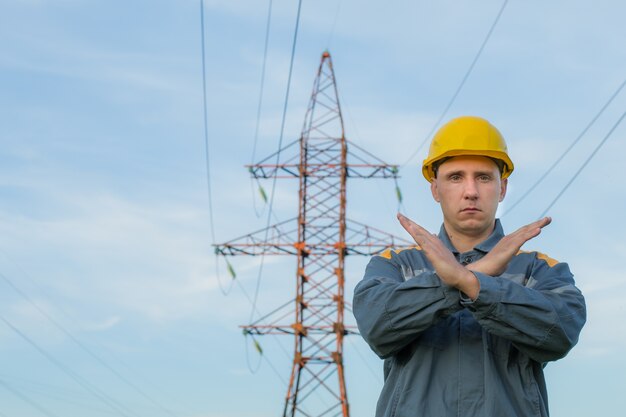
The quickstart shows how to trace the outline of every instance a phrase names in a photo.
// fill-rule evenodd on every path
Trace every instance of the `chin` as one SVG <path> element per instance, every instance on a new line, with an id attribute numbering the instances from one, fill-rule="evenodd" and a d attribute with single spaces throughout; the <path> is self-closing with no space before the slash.
<path id="1" fill-rule="evenodd" d="M 470 233 L 481 233 L 490 227 L 492 223 L 488 221 L 480 219 L 472 219 L 459 222 L 459 227 L 460 229 Z"/>

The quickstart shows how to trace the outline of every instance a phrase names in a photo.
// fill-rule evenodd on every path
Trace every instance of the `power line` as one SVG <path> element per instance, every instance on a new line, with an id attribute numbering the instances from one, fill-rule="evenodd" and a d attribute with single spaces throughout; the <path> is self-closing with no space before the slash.
<path id="1" fill-rule="evenodd" d="M 4 322 L 9 328 L 34 348 L 49 361 L 59 368 L 63 372 L 95 397 L 97 398 L 107 405 L 118 414 L 127 417 L 130 415 L 123 410 L 125 407 L 121 404 L 98 389 L 90 384 L 89 382 L 71 370 L 71 369 L 55 358 L 33 340 L 15 326 L 4 317 L 0 315 L 0 321 Z M 127 408 L 126 411 L 130 412 Z"/>
<path id="2" fill-rule="evenodd" d="M 352 346 L 353 346 L 354 350 L 363 362 L 370 373 L 376 380 L 378 382 L 382 385 L 383 381 L 379 372 L 374 371 L 374 370 L 370 364 L 366 359 L 359 349 L 355 342 L 352 341 L 352 338 L 347 338 L 347 339 Z"/>
<path id="3" fill-rule="evenodd" d="M 503 217 L 509 213 L 535 189 L 552 171 L 563 159 L 580 140 L 595 123 L 620 92 L 626 84 L 626 78 L 599 111 L 569 146 L 557 159 L 535 183 L 514 203 L 500 216 Z"/>
<path id="4" fill-rule="evenodd" d="M 342 1 L 340 0 L 338 2 L 337 0 L 337 5 L 333 21 L 331 28 L 330 34 L 328 39 L 327 44 L 326 50 L 330 50 L 330 45 L 333 38 L 334 37 L 335 29 L 340 12 L 341 6 Z"/>
<path id="5" fill-rule="evenodd" d="M 284 387 L 288 387 L 289 383 L 289 382 L 285 380 L 281 373 L 280 374 L 274 365 L 267 357 L 267 356 L 260 353 L 259 362 L 262 360 L 265 360 L 270 368 L 282 383 L 283 383 Z M 246 342 L 245 346 L 246 352 L 246 356 L 248 367 L 251 368 L 251 366 L 249 360 L 248 345 Z M 257 365 L 257 370 L 259 366 L 260 365 Z"/>
<path id="6" fill-rule="evenodd" d="M 95 405 L 91 402 L 91 398 L 85 399 L 85 392 L 72 390 L 66 387 L 61 387 L 44 383 L 39 381 L 35 381 L 13 375 L 4 374 L 0 374 L 0 379 L 4 379 L 6 384 L 10 384 L 16 389 L 24 393 L 29 393 L 34 396 L 79 407 L 90 412 L 106 413 L 111 414 L 108 409 L 105 410 L 100 404 Z M 0 417 L 4 416 L 0 413 Z"/>
<path id="7" fill-rule="evenodd" d="M 259 97 L 257 108 L 255 131 L 253 145 L 253 149 L 251 159 L 251 165 L 254 164 L 258 139 L 260 124 L 262 105 L 264 93 L 265 76 L 267 56 L 271 23 L 272 5 L 273 1 L 269 0 L 268 10 L 267 14 L 265 36 L 263 56 Z M 263 213 L 259 213 L 256 208 L 256 200 L 254 197 L 255 193 L 252 191 L 254 210 L 258 218 Z M 254 180 L 251 176 L 251 187 L 253 191 Z M 260 188 L 260 185 L 257 178 L 257 184 Z"/>
<path id="8" fill-rule="evenodd" d="M 209 156 L 208 125 L 206 83 L 206 70 L 205 47 L 204 2 L 201 0 L 201 24 L 202 66 L 204 122 L 205 155 L 207 178 L 207 188 L 209 199 L 209 206 L 212 242 L 215 243 L 215 239 L 213 215 L 213 208 L 211 194 L 211 182 Z M 268 8 L 266 27 L 263 63 L 262 70 L 261 83 L 257 113 L 257 119 L 252 157 L 253 162 L 256 151 L 256 147 L 260 122 L 260 117 L 264 87 L 266 65 L 266 61 L 271 23 L 272 0 L 270 0 Z M 286 95 L 284 104 L 282 121 L 277 159 L 278 160 L 282 146 L 291 79 L 300 17 L 301 5 L 301 0 L 299 1 L 290 64 Z M 236 282 L 252 306 L 250 321 L 255 312 L 260 313 L 256 306 L 263 265 L 263 259 L 262 257 L 254 298 L 250 297 L 241 283 L 235 279 L 231 280 L 231 286 L 225 292 L 219 276 L 218 264 L 216 255 L 216 271 L 220 289 L 223 295 L 228 295 L 234 282 Z M 273 213 L 272 209 L 276 179 L 274 179 L 270 201 L 268 216 L 268 228 Z M 275 368 L 268 358 L 261 355 L 275 372 Z M 267 234 L 264 240 L 267 241 Z M 246 357 L 248 360 L 248 355 L 246 352 Z M 250 368 L 249 359 L 248 366 Z"/>
<path id="9" fill-rule="evenodd" d="M 289 97 L 296 46 L 300 20 L 302 0 L 299 0 L 298 4 L 295 27 L 292 45 L 290 63 L 282 117 L 280 133 L 279 137 L 278 150 L 276 154 L 276 165 L 279 164 L 284 134 Z M 273 178 L 265 232 L 264 242 L 266 242 L 268 238 L 270 228 L 270 224 L 273 210 L 273 205 L 277 180 L 277 174 Z M 250 316 L 250 321 L 254 320 L 253 319 L 259 292 L 264 262 L 264 255 L 261 255 L 261 262 L 258 275 L 253 299 L 253 303 Z"/>
<path id="10" fill-rule="evenodd" d="M 0 377 L 0 383 L 3 387 L 17 396 L 30 405 L 38 410 L 43 414 L 49 417 L 59 417 L 47 409 L 37 402 L 20 391 L 11 386 L 5 381 Z M 0 413 L 1 416 L 5 414 Z"/>
<path id="11" fill-rule="evenodd" d="M 581 166 L 554 199 L 543 212 L 538 218 L 543 218 L 550 209 L 558 200 L 565 192 L 578 176 L 591 160 L 599 150 L 609 138 L 622 121 L 626 115 L 626 112 L 624 112 L 598 145 L 584 162 Z"/>
<path id="12" fill-rule="evenodd" d="M 116 376 L 119 379 L 147 400 L 167 414 L 175 416 L 173 412 L 162 406 L 162 405 L 125 377 L 96 354 L 79 340 L 68 330 L 58 322 L 50 315 L 46 312 L 25 293 L 16 286 L 8 277 L 1 273 L 0 274 L 0 278 L 6 282 L 9 286 L 23 298 L 60 331 L 64 334 L 76 345 L 93 359 Z"/>
<path id="13" fill-rule="evenodd" d="M 456 99 L 464 85 L 474 68 L 474 67 L 482 53 L 494 30 L 509 0 L 505 0 L 480 47 L 470 65 L 464 76 L 452 97 L 435 123 L 428 134 L 424 138 L 420 144 L 401 167 L 408 165 L 419 152 L 428 140 L 432 136 L 439 125 L 444 118 Z"/>
<path id="14" fill-rule="evenodd" d="M 215 242 L 213 211 L 211 183 L 210 168 L 210 158 L 208 134 L 208 122 L 207 99 L 206 74 L 205 43 L 204 38 L 205 38 L 204 9 L 204 1 L 202 0 L 200 1 L 201 13 L 200 11 L 201 24 L 201 47 L 202 69 L 203 99 L 203 114 L 204 130 L 205 152 L 205 157 L 207 180 L 207 192 L 209 203 L 209 209 L 211 232 L 212 241 Z"/>
<path id="15" fill-rule="evenodd" d="M 202 66 L 203 94 L 204 142 L 205 140 L 205 153 L 207 190 L 209 202 L 210 223 L 212 243 L 215 243 L 215 238 L 211 187 L 211 183 L 208 132 L 208 120 L 206 82 L 205 34 L 204 13 L 204 1 L 201 0 L 200 4 L 201 24 L 201 44 Z M 263 96 L 267 54 L 269 41 L 269 36 L 271 24 L 272 0 L 269 1 L 265 38 L 264 53 L 262 69 L 261 83 L 257 113 L 257 118 L 252 157 L 253 162 L 256 150 Z M 229 289 L 224 289 L 220 277 L 218 257 L 215 255 L 216 275 L 220 290 L 226 297 L 230 292 L 233 286 L 234 282 L 236 282 L 252 306 L 253 310 L 260 313 L 256 307 L 256 301 L 251 298 L 241 283 L 232 277 Z M 264 359 L 269 363 L 271 368 L 276 369 L 266 356 Z M 247 353 L 246 354 L 249 369 L 250 365 Z"/>
<path id="16" fill-rule="evenodd" d="M 202 73 L 203 111 L 203 127 L 205 150 L 205 159 L 206 175 L 207 191 L 209 210 L 209 218 L 211 239 L 213 244 L 216 242 L 213 209 L 211 181 L 211 173 L 210 155 L 208 135 L 208 121 L 207 98 L 206 71 L 205 34 L 204 11 L 204 0 L 200 0 L 201 51 Z M 220 278 L 219 267 L 217 256 L 215 254 L 215 263 L 216 277 L 221 291 L 223 295 L 228 295 L 233 285 L 231 280 L 230 288 L 225 290 Z"/>

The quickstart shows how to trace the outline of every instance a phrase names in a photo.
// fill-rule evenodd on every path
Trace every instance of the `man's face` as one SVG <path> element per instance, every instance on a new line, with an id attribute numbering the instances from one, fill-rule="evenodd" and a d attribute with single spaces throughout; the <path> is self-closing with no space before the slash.
<path id="1" fill-rule="evenodd" d="M 434 199 L 440 203 L 444 217 L 444 224 L 449 234 L 453 233 L 474 238 L 486 238 L 493 230 L 496 210 L 506 193 L 507 179 L 502 180 L 498 167 L 494 161 L 489 158 L 480 156 L 457 156 L 443 162 L 438 168 L 437 177 L 431 182 L 431 189 Z"/>

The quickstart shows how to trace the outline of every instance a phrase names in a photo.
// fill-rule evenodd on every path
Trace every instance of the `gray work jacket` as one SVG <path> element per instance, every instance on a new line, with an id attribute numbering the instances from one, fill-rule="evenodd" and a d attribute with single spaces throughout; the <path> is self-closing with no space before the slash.
<path id="1" fill-rule="evenodd" d="M 384 359 L 384 384 L 376 410 L 376 417 L 509 417 L 549 416 L 543 368 L 547 362 L 562 358 L 575 345 L 586 318 L 585 301 L 567 264 L 558 262 L 538 252 L 519 252 L 511 261 L 505 273 L 494 277 L 475 272 L 480 284 L 479 296 L 473 303 L 457 290 L 442 283 L 435 273 L 432 266 L 418 247 L 404 250 L 388 251 L 370 259 L 363 279 L 355 288 L 353 310 L 361 334 L 377 355 Z M 491 236 L 471 251 L 459 254 L 450 242 L 443 226 L 438 236 L 462 264 L 475 262 L 490 251 L 504 235 L 500 222 L 496 219 L 496 226 Z"/>

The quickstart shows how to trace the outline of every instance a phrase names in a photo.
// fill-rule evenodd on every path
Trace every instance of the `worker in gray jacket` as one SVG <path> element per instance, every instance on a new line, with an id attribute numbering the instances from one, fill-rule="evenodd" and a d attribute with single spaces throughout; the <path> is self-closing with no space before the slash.
<path id="1" fill-rule="evenodd" d="M 543 369 L 547 362 L 561 359 L 575 345 L 586 318 L 585 301 L 567 265 L 538 252 L 520 251 L 522 245 L 539 234 L 552 221 L 548 216 L 505 236 L 499 220 L 495 218 L 496 209 L 506 194 L 508 177 L 513 170 L 504 139 L 498 130 L 485 119 L 474 117 L 460 117 L 443 126 L 433 138 L 428 156 L 423 165 L 423 174 L 430 183 L 433 197 L 441 206 L 444 221 L 438 236 L 434 235 L 400 213 L 397 218 L 418 245 L 407 249 L 387 251 L 370 259 L 363 279 L 355 289 L 353 309 L 361 334 L 377 355 L 384 359 L 384 385 L 376 410 L 376 417 L 442 417 L 453 416 L 512 417 L 549 416 L 548 401 Z"/>

